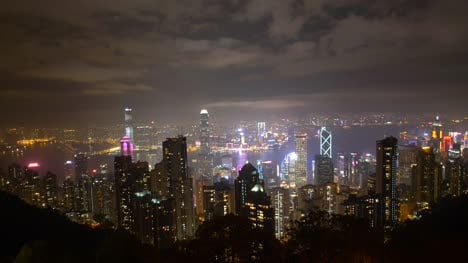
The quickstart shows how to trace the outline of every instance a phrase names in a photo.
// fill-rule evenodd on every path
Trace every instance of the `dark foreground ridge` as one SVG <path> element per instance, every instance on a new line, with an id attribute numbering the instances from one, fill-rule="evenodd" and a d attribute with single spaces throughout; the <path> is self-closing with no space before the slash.
<path id="1" fill-rule="evenodd" d="M 155 256 L 152 248 L 144 247 L 132 236 L 123 231 L 117 231 L 92 228 L 72 222 L 65 217 L 52 210 L 39 208 L 27 204 L 16 196 L 0 191 L 0 209 L 1 213 L 0 220 L 0 262 L 16 262 L 20 263 L 39 262 L 65 263 L 92 262 L 155 262 Z"/>
<path id="2" fill-rule="evenodd" d="M 393 234 L 392 240 L 387 244 L 380 243 L 380 233 L 367 227 L 367 223 L 345 217 L 331 217 L 322 212 L 314 212 L 307 215 L 299 222 L 295 222 L 295 229 L 290 231 L 290 238 L 286 243 L 282 243 L 252 227 L 248 221 L 233 215 L 217 218 L 200 226 L 193 240 L 178 243 L 171 249 L 159 255 L 154 247 L 142 245 L 132 236 L 123 231 L 96 229 L 74 223 L 52 210 L 38 208 L 27 204 L 11 194 L 0 192 L 0 237 L 1 241 L 0 254 L 0 262 L 64 262 L 180 262 L 185 261 L 202 262 L 468 262 L 468 254 L 465 250 L 468 245 L 468 196 L 444 200 L 430 212 L 421 215 L 420 219 L 402 224 Z"/>

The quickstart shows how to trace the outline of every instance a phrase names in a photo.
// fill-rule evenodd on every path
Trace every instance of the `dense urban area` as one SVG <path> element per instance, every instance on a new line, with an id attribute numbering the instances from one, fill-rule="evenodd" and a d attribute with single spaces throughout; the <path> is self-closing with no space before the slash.
<path id="1" fill-rule="evenodd" d="M 389 253 L 383 253 L 404 233 L 401 226 L 420 221 L 450 199 L 461 198 L 468 193 L 468 118 L 410 117 L 396 114 L 322 115 L 298 120 L 280 119 L 273 121 L 243 121 L 228 125 L 212 122 L 208 110 L 202 109 L 196 122 L 187 125 L 161 124 L 150 121 L 139 121 L 131 107 L 122 111 L 122 122 L 114 127 L 60 128 L 8 128 L 1 131 L 1 154 L 0 189 L 17 196 L 30 205 L 44 209 L 68 222 L 77 223 L 89 229 L 104 230 L 119 233 L 133 240 L 161 259 L 196 256 L 211 262 L 277 261 L 269 257 L 276 255 L 279 262 L 295 255 L 300 263 L 312 252 L 316 260 L 349 261 L 353 258 L 373 262 L 392 259 Z M 342 252 L 324 252 L 327 246 L 334 247 L 339 242 L 331 238 L 337 231 L 356 231 L 353 237 L 333 237 L 367 246 L 365 253 L 359 245 L 349 254 Z M 228 248 L 219 249 L 222 238 L 217 235 L 227 235 Z M 25 258 L 25 245 L 21 241 L 15 251 Z M 244 239 L 248 248 L 234 246 Z"/>

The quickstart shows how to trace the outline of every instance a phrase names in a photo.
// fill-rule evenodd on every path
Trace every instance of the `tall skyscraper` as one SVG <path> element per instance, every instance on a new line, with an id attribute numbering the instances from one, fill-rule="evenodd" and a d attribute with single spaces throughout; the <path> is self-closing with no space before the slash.
<path id="1" fill-rule="evenodd" d="M 47 172 L 43 180 L 45 181 L 43 182 L 44 188 L 44 205 L 51 208 L 56 209 L 58 205 L 57 198 L 58 198 L 57 185 L 57 176 L 51 172 Z"/>
<path id="2" fill-rule="evenodd" d="M 307 161 L 308 157 L 307 152 L 307 134 L 296 134 L 295 137 L 295 150 L 297 157 L 295 168 L 296 189 L 297 188 L 299 188 L 307 184 L 307 166 L 308 168 Z"/>
<path id="3" fill-rule="evenodd" d="M 266 123 L 264 122 L 258 122 L 257 125 L 257 139 L 260 144 L 263 144 L 266 136 Z"/>
<path id="4" fill-rule="evenodd" d="M 248 163 L 243 166 L 239 172 L 239 175 L 235 181 L 235 203 L 236 215 L 240 215 L 242 208 L 247 201 L 247 196 L 250 191 L 254 186 L 260 182 L 258 170 L 250 163 Z"/>
<path id="5" fill-rule="evenodd" d="M 376 142 L 376 194 L 381 198 L 379 213 L 380 213 L 379 220 L 379 225 L 383 228 L 385 233 L 391 231 L 398 221 L 399 215 L 399 210 L 397 201 L 396 180 L 398 149 L 397 144 L 398 142 L 396 138 L 392 137 L 388 137 Z"/>
<path id="6" fill-rule="evenodd" d="M 332 158 L 332 135 L 331 131 L 326 128 L 327 127 L 322 127 L 320 130 L 320 155 L 327 156 L 330 158 Z"/>
<path id="7" fill-rule="evenodd" d="M 334 182 L 334 177 L 333 164 L 331 158 L 327 156 L 321 155 L 316 155 L 315 158 L 315 184 L 319 185 L 323 185 L 330 184 Z"/>
<path id="8" fill-rule="evenodd" d="M 206 155 L 210 154 L 211 150 L 210 149 L 210 131 L 209 118 L 209 114 L 207 110 L 206 109 L 202 109 L 200 113 L 200 152 L 202 155 Z"/>
<path id="9" fill-rule="evenodd" d="M 185 137 L 180 136 L 175 138 L 169 138 L 163 142 L 163 165 L 169 179 L 169 192 L 170 196 L 174 201 L 175 234 L 177 240 L 186 240 L 195 234 L 195 223 L 193 191 L 193 180 L 189 172 L 187 165 L 187 142 Z"/>
<path id="10" fill-rule="evenodd" d="M 271 205 L 271 200 L 266 194 L 262 180 L 260 180 L 258 171 L 251 163 L 246 163 L 239 172 L 239 176 L 235 181 L 235 199 L 236 213 L 240 216 L 249 219 L 253 226 L 262 229 L 269 234 L 274 235 L 274 209 Z"/>
<path id="11" fill-rule="evenodd" d="M 289 224 L 289 215 L 291 204 L 290 196 L 289 194 L 289 190 L 285 188 L 277 187 L 270 190 L 271 198 L 271 202 L 274 209 L 275 236 L 279 240 L 283 239 L 286 235 Z"/>
<path id="12" fill-rule="evenodd" d="M 127 136 L 130 140 L 132 143 L 134 139 L 133 124 L 133 122 L 132 109 L 127 107 L 127 108 L 124 109 L 124 114 L 125 136 Z"/>
<path id="13" fill-rule="evenodd" d="M 415 193 L 415 198 L 417 203 L 421 209 L 428 208 L 428 205 L 435 201 L 435 197 L 434 192 L 438 187 L 433 184 L 437 182 L 436 177 L 436 170 L 435 155 L 431 147 L 424 147 L 419 150 L 417 158 L 416 174 L 414 180 L 413 184 L 413 188 Z"/>
<path id="14" fill-rule="evenodd" d="M 131 172 L 132 168 L 132 161 L 130 156 L 116 156 L 114 163 L 115 182 L 116 202 L 117 226 L 126 230 L 133 233 L 135 220 L 133 211 L 132 206 L 133 206 L 134 192 L 133 177 Z"/>
<path id="15" fill-rule="evenodd" d="M 75 182 L 79 182 L 80 178 L 84 175 L 87 175 L 88 171 L 88 158 L 85 153 L 79 153 L 74 156 L 75 172 Z"/>

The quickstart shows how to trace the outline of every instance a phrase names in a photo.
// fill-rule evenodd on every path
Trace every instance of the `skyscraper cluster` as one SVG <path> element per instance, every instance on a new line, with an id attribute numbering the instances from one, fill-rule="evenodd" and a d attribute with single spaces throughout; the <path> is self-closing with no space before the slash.
<path id="1" fill-rule="evenodd" d="M 299 220 L 312 211 L 323 211 L 329 214 L 342 214 L 365 219 L 370 226 L 382 229 L 385 240 L 398 224 L 407 219 L 416 218 L 417 214 L 432 207 L 445 196 L 459 196 L 468 191 L 466 149 L 459 133 L 444 133 L 444 127 L 438 117 L 430 126 L 431 132 L 414 142 L 393 137 L 386 137 L 375 142 L 375 153 L 339 152 L 333 150 L 332 127 L 313 126 L 316 132 L 287 124 L 285 135 L 275 131 L 264 122 L 254 122 L 235 129 L 231 137 L 215 134 L 207 109 L 201 110 L 198 125 L 188 132 L 193 138 L 182 135 L 166 138 L 159 146 L 134 147 L 133 121 L 132 110 L 125 107 L 123 137 L 120 141 L 120 151 L 114 158 L 112 174 L 104 164 L 98 169 L 91 169 L 92 151 L 76 153 L 73 159 L 64 163 L 64 177 L 62 181 L 52 172 L 40 173 L 38 163 L 31 163 L 25 167 L 14 164 L 9 167 L 8 172 L 0 175 L 0 187 L 21 197 L 29 203 L 42 207 L 49 207 L 62 212 L 75 221 L 92 225 L 103 224 L 126 230 L 139 238 L 141 242 L 154 245 L 162 250 L 170 248 L 175 242 L 193 238 L 199 225 L 229 214 L 234 214 L 249 220 L 253 226 L 278 239 L 286 239 L 292 221 Z M 154 164 L 136 159 L 140 151 L 148 151 L 155 148 L 161 149 L 161 160 Z M 261 152 L 252 163 L 252 153 Z M 314 139 L 319 142 L 318 147 L 311 146 Z"/>

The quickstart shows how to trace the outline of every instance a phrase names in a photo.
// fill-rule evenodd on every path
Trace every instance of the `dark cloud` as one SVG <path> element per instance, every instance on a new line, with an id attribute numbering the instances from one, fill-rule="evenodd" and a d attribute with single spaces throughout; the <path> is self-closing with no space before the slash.
<path id="1" fill-rule="evenodd" d="M 169 115 L 177 119 L 188 118 L 186 112 L 196 112 L 203 105 L 221 112 L 231 107 L 269 112 L 304 112 L 325 109 L 341 111 L 427 111 L 440 100 L 440 91 L 444 90 L 444 111 L 459 112 L 465 102 L 461 99 L 468 83 L 468 37 L 466 33 L 468 2 L 460 0 L 234 0 L 225 1 L 200 0 L 76 1 L 18 1 L 4 3 L 0 12 L 0 31 L 4 37 L 0 43 L 1 65 L 0 106 L 12 112 L 0 122 L 8 123 L 30 113 L 37 119 L 65 118 L 63 112 L 91 117 L 82 121 L 99 122 L 103 116 L 110 120 L 125 105 L 133 105 L 147 117 Z M 38 103 L 48 105 L 35 110 Z M 90 114 L 83 114 L 84 106 Z"/>

